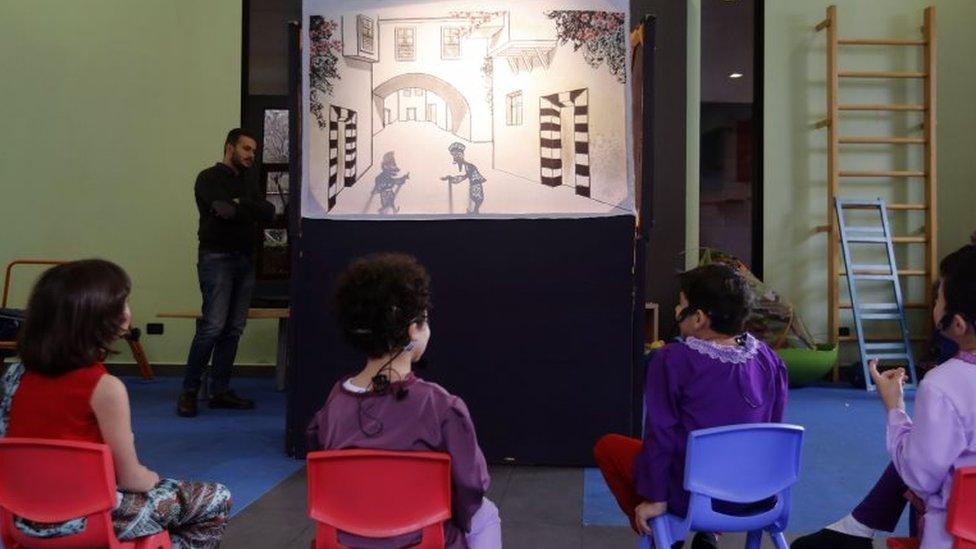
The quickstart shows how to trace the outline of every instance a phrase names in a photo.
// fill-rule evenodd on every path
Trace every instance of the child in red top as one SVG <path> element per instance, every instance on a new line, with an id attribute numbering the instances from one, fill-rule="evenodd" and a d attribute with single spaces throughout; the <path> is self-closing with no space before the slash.
<path id="1" fill-rule="evenodd" d="M 218 547 L 231 503 L 229 491 L 223 485 L 163 479 L 140 463 L 135 450 L 127 391 L 121 380 L 107 373 L 103 361 L 112 352 L 111 345 L 128 330 L 131 319 L 128 303 L 131 282 L 125 272 L 115 264 L 101 260 L 83 260 L 53 267 L 44 273 L 34 287 L 28 303 L 26 321 L 17 346 L 22 363 L 10 366 L 0 382 L 0 436 L 73 440 L 108 444 L 112 453 L 119 492 L 112 515 L 117 538 L 125 540 L 169 530 L 175 547 Z M 49 539 L 84 530 L 84 518 L 57 524 L 44 524 L 17 518 L 15 526 L 27 534 Z"/>

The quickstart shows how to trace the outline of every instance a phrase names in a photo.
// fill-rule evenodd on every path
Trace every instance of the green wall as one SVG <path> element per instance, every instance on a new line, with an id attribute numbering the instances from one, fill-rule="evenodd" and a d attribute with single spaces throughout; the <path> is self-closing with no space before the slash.
<path id="1" fill-rule="evenodd" d="M 937 48 L 937 116 L 938 224 L 940 257 L 963 244 L 976 226 L 976 188 L 972 176 L 976 138 L 976 39 L 972 26 L 976 18 L 976 2 L 969 0 L 934 0 L 930 3 L 908 0 L 767 0 L 765 17 L 764 206 L 764 260 L 766 280 L 798 305 L 799 311 L 815 334 L 827 336 L 826 235 L 813 230 L 827 223 L 826 130 L 813 128 L 816 121 L 825 116 L 825 32 L 813 32 L 831 2 L 837 5 L 840 38 L 918 38 L 925 5 L 936 6 Z M 919 48 L 841 47 L 841 68 L 849 70 L 921 70 Z M 844 103 L 921 103 L 920 81 L 842 81 L 840 95 Z M 920 145 L 908 146 L 872 146 L 841 154 L 841 169 L 922 169 Z M 920 135 L 921 114 L 866 113 L 858 115 L 842 115 L 841 135 Z M 922 197 L 922 180 L 851 184 L 847 178 L 841 182 L 847 194 L 917 203 Z M 893 215 L 901 231 L 913 232 L 922 229 L 923 214 Z M 922 269 L 920 245 L 899 254 L 902 266 Z M 925 312 L 914 313 L 916 323 L 927 323 Z M 910 289 L 918 295 L 920 279 Z"/>
<path id="2" fill-rule="evenodd" d="M 237 0 L 175 1 L 167 0 L 87 0 L 79 3 L 60 0 L 5 0 L 0 5 L 0 218 L 4 221 L 0 242 L 0 262 L 26 257 L 66 258 L 103 257 L 120 263 L 133 278 L 132 308 L 137 326 L 154 320 L 159 311 L 200 308 L 195 272 L 196 216 L 192 187 L 197 171 L 220 159 L 225 131 L 239 123 L 240 101 L 241 2 Z M 165 321 L 165 335 L 144 337 L 147 354 L 154 363 L 182 363 L 192 336 L 192 321 Z M 244 363 L 271 363 L 274 358 L 274 322 L 252 322 L 237 360 Z M 27 283 L 17 287 L 15 303 L 24 301 Z M 22 271 L 21 283 L 36 276 L 36 271 Z M 132 361 L 127 349 L 116 360 Z"/>

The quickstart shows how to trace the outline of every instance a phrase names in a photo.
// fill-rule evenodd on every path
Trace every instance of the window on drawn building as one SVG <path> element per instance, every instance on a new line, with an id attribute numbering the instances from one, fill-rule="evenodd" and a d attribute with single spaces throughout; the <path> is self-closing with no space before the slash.
<path id="1" fill-rule="evenodd" d="M 461 55 L 461 27 L 442 27 L 441 32 L 441 58 L 445 60 L 451 60 L 460 59 Z"/>
<path id="2" fill-rule="evenodd" d="M 357 15 L 358 39 L 359 53 L 370 54 L 375 54 L 375 28 L 373 19 L 362 15 Z"/>
<path id="3" fill-rule="evenodd" d="M 522 97 L 522 91 L 517 91 L 506 95 L 506 121 L 507 125 L 522 125 L 523 120 Z"/>
<path id="4" fill-rule="evenodd" d="M 395 57 L 397 61 L 416 61 L 416 29 L 413 27 L 397 27 L 395 30 Z"/>

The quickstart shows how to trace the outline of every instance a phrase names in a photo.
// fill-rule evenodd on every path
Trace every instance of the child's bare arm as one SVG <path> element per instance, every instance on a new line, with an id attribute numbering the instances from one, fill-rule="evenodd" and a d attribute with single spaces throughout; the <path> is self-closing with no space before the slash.
<path id="1" fill-rule="evenodd" d="M 131 426 L 131 414 L 127 392 L 123 383 L 116 376 L 104 375 L 97 384 L 91 398 L 90 403 L 94 412 L 104 441 L 112 451 L 118 488 L 124 491 L 145 492 L 153 488 L 159 481 L 159 475 L 139 463 L 134 444 L 134 437 Z"/>

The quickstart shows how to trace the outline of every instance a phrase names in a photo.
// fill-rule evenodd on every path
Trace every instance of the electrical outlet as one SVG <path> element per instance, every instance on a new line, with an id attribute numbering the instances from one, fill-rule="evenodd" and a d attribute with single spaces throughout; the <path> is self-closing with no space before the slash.
<path id="1" fill-rule="evenodd" d="M 160 335 L 164 333 L 164 327 L 163 323 L 147 323 L 146 328 L 146 333 L 152 335 Z"/>

